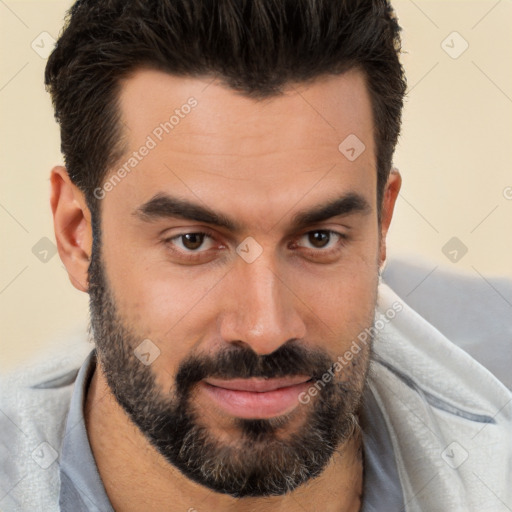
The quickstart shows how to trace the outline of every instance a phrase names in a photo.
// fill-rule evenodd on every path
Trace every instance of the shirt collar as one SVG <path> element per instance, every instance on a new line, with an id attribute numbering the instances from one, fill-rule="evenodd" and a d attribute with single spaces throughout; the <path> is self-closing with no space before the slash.
<path id="1" fill-rule="evenodd" d="M 59 503 L 62 512 L 87 512 L 91 511 L 114 512 L 100 477 L 90 445 L 85 425 L 84 410 L 87 393 L 96 365 L 96 352 L 94 348 L 81 367 L 76 379 L 67 420 L 65 434 L 62 447 L 60 470 L 61 483 Z"/>

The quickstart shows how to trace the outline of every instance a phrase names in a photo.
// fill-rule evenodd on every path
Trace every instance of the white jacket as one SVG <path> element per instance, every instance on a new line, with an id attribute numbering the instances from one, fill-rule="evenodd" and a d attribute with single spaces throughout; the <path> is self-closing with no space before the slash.
<path id="1" fill-rule="evenodd" d="M 371 366 L 369 384 L 383 413 L 392 442 L 404 496 L 406 512 L 496 512 L 512 510 L 512 393 L 486 369 L 450 341 L 408 306 L 386 284 L 380 284 L 377 319 L 384 319 L 374 344 L 375 359 Z M 37 461 L 44 450 L 46 460 L 50 462 L 53 448 L 58 458 L 75 376 L 93 345 L 75 339 L 41 364 L 26 371 L 15 373 L 0 381 L 0 512 L 57 512 L 60 485 L 58 459 L 45 469 Z M 398 302 L 402 309 L 389 321 L 389 311 L 395 310 Z"/>

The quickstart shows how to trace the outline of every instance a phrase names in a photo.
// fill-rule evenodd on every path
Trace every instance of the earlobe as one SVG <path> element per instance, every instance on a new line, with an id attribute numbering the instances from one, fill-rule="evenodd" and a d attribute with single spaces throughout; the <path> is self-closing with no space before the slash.
<path id="1" fill-rule="evenodd" d="M 54 229 L 59 255 L 67 270 L 71 282 L 78 290 L 86 292 L 88 288 L 87 279 L 87 274 L 92 247 L 92 233 L 90 212 L 86 204 L 84 195 L 71 181 L 66 169 L 61 166 L 57 166 L 52 169 L 50 178 L 51 186 L 51 205 L 54 222 Z"/>
<path id="2" fill-rule="evenodd" d="M 386 259 L 386 237 L 393 215 L 396 200 L 400 191 L 402 180 L 398 169 L 392 168 L 385 187 L 382 201 L 381 216 L 380 250 L 379 261 L 379 268 L 381 268 Z"/>

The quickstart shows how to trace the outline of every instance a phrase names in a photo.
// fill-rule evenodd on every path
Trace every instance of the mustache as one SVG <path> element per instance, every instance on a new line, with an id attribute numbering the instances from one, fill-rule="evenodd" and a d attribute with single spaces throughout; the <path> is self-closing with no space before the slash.
<path id="1" fill-rule="evenodd" d="M 299 375 L 308 375 L 315 380 L 320 379 L 324 373 L 334 365 L 333 361 L 325 351 L 306 348 L 297 341 L 293 340 L 283 345 L 271 354 L 259 355 L 247 346 L 234 346 L 224 349 L 213 355 L 190 356 L 180 364 L 175 380 L 178 392 L 185 393 L 190 387 L 206 378 L 215 378 L 226 379 L 260 377 L 265 378 L 293 377 Z"/>

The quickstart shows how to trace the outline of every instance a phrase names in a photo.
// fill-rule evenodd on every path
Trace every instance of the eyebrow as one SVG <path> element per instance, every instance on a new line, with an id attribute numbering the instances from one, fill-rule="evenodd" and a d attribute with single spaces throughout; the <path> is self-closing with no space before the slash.
<path id="1" fill-rule="evenodd" d="M 161 219 L 176 218 L 210 224 L 235 233 L 243 232 L 243 226 L 237 221 L 221 213 L 188 200 L 170 196 L 164 193 L 159 193 L 137 208 L 132 213 L 140 220 L 146 222 L 153 222 Z M 345 216 L 358 213 L 364 215 L 369 214 L 372 210 L 371 206 L 363 196 L 354 192 L 350 192 L 314 208 L 297 212 L 293 217 L 291 223 L 291 228 L 300 229 L 340 216 Z"/>

